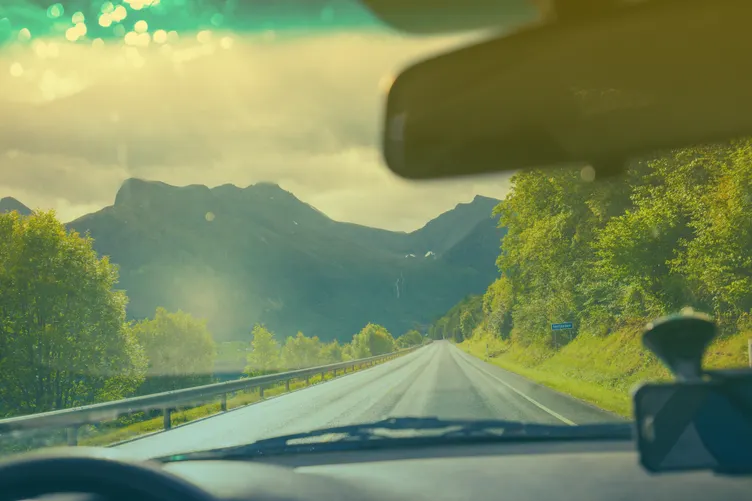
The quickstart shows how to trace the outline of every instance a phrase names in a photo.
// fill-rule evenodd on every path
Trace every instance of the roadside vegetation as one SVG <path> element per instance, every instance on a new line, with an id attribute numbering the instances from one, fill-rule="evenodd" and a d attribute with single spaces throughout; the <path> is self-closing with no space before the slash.
<path id="1" fill-rule="evenodd" d="M 134 321 L 127 321 L 125 311 L 128 300 L 126 292 L 118 289 L 118 269 L 107 257 L 99 257 L 92 247 L 92 239 L 66 229 L 53 212 L 35 212 L 25 217 L 14 211 L 0 214 L 0 399 L 0 418 L 44 412 L 212 383 L 229 373 L 232 378 L 248 377 L 380 355 L 423 343 L 423 336 L 411 330 L 396 339 L 383 326 L 369 323 L 347 343 L 325 342 L 299 332 L 295 335 L 279 336 L 262 325 L 250 326 L 250 342 L 216 343 L 204 320 L 183 312 L 157 308 L 152 317 Z M 162 426 L 162 418 L 158 410 L 153 413 L 139 413 L 83 430 L 83 443 L 101 443 L 119 439 L 131 433 L 144 433 Z M 176 424 L 218 412 L 219 403 L 174 412 L 172 420 Z M 228 403 L 231 407 L 251 403 L 261 398 L 257 391 L 234 395 Z M 285 390 L 282 386 L 266 388 L 266 397 Z M 293 390 L 305 382 L 291 384 Z"/>
<path id="2" fill-rule="evenodd" d="M 652 319 L 689 307 L 710 314 L 719 326 L 719 338 L 708 350 L 706 363 L 711 367 L 747 366 L 747 340 L 752 333 L 752 141 L 736 141 L 731 143 L 680 150 L 634 161 L 625 177 L 594 182 L 588 170 L 573 169 L 525 172 L 513 176 L 509 196 L 494 209 L 506 230 L 497 264 L 502 274 L 482 296 L 470 297 L 436 322 L 428 332 L 433 338 L 450 338 L 466 351 L 555 388 L 626 416 L 631 413 L 629 391 L 642 380 L 667 378 L 670 374 L 640 343 L 641 329 Z M 572 322 L 572 330 L 552 331 L 552 323 Z"/>

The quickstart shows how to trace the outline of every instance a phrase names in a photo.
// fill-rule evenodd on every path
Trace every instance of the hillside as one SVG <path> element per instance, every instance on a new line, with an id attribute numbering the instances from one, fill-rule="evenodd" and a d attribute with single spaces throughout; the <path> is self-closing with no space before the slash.
<path id="1" fill-rule="evenodd" d="M 130 179 L 121 186 L 113 205 L 69 223 L 69 227 L 92 234 L 96 250 L 120 266 L 120 284 L 130 296 L 129 317 L 138 319 L 153 315 L 156 306 L 183 310 L 207 319 L 217 339 L 247 339 L 252 325 L 260 321 L 284 336 L 300 331 L 323 340 L 348 339 L 367 322 L 379 323 L 398 335 L 415 325 L 425 325 L 469 293 L 480 293 L 495 279 L 496 269 L 494 263 L 502 233 L 490 212 L 499 201 L 481 196 L 437 217 L 422 228 L 410 233 L 390 231 L 335 221 L 274 184 L 261 183 L 244 188 L 228 185 L 212 188 L 201 186 L 174 187 L 163 183 Z"/>
<path id="2" fill-rule="evenodd" d="M 504 272 L 481 297 L 468 298 L 436 321 L 428 331 L 436 338 L 452 338 L 465 350 L 508 369 L 626 416 L 631 414 L 631 391 L 640 381 L 670 377 L 664 365 L 642 345 L 641 338 L 645 325 L 657 318 L 689 308 L 709 314 L 717 324 L 718 336 L 705 352 L 705 363 L 712 368 L 744 367 L 750 364 L 748 341 L 752 333 L 752 197 L 752 139 L 664 152 L 631 163 L 624 177 L 585 183 L 578 168 L 519 172 L 512 178 L 510 190 L 498 212 L 507 231 L 497 263 Z M 570 322 L 572 329 L 554 330 L 551 324 Z"/>
<path id="3" fill-rule="evenodd" d="M 14 198 L 10 197 L 5 197 L 0 200 L 0 213 L 4 213 L 8 212 L 15 211 L 22 215 L 29 215 L 32 211 L 26 206 Z"/>

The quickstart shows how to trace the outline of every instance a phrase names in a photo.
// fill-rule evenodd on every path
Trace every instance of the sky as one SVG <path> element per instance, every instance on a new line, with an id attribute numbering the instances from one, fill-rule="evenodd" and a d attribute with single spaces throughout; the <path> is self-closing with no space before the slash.
<path id="1" fill-rule="evenodd" d="M 83 31 L 46 36 L 18 30 L 17 41 L 0 49 L 0 197 L 13 196 L 31 208 L 54 208 L 64 222 L 112 204 L 120 184 L 130 176 L 178 185 L 199 184 L 214 186 L 230 183 L 243 187 L 260 181 L 273 182 L 337 220 L 408 232 L 478 194 L 503 199 L 509 187 L 508 175 L 433 182 L 411 182 L 395 177 L 383 163 L 378 147 L 381 112 L 390 76 L 410 63 L 468 41 L 465 37 L 407 38 L 391 33 L 369 29 L 290 36 L 272 30 L 244 35 L 218 29 L 186 34 L 159 32 L 139 23 L 121 39 L 89 39 Z"/>

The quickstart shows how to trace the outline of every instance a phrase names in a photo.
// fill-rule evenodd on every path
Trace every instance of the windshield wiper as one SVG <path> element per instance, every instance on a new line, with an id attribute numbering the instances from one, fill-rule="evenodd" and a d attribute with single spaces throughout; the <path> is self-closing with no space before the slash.
<path id="1" fill-rule="evenodd" d="M 498 420 L 443 420 L 436 418 L 393 418 L 371 423 L 328 428 L 259 440 L 250 444 L 165 456 L 154 460 L 165 462 L 206 459 L 247 459 L 252 457 L 291 453 L 326 451 L 371 447 L 387 447 L 403 445 L 445 444 L 449 442 L 465 442 L 475 440 L 487 441 L 491 440 L 600 439 L 630 440 L 632 436 L 632 424 L 627 422 L 621 422 L 572 426 L 540 424 Z"/>

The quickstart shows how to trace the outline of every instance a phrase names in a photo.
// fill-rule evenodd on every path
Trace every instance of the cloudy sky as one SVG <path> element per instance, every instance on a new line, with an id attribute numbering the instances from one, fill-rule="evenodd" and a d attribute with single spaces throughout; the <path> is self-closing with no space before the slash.
<path id="1" fill-rule="evenodd" d="M 442 212 L 479 194 L 502 198 L 508 189 L 507 176 L 425 183 L 404 181 L 389 173 L 377 148 L 385 81 L 408 63 L 468 40 L 447 38 L 407 38 L 376 31 L 346 32 L 301 36 L 281 36 L 272 31 L 250 36 L 217 31 L 186 35 L 152 32 L 144 25 L 119 41 L 88 40 L 83 35 L 74 43 L 61 36 L 46 38 L 19 32 L 19 42 L 0 50 L 0 196 L 12 196 L 34 208 L 55 208 L 65 221 L 111 204 L 123 179 L 137 177 L 179 185 L 193 184 L 246 186 L 261 181 L 274 182 L 336 219 L 397 230 L 413 230 Z"/>

